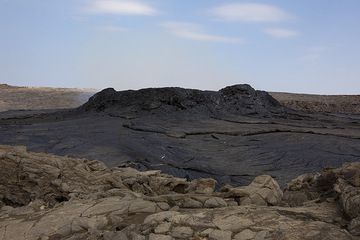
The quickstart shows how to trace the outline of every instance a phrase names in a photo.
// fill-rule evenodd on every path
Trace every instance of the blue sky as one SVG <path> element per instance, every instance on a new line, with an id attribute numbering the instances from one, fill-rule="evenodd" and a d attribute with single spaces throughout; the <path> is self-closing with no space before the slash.
<path id="1" fill-rule="evenodd" d="M 217 90 L 227 85 L 248 83 L 259 90 L 333 94 L 360 94 L 360 0 L 303 0 L 299 1 L 287 0 L 274 0 L 270 1 L 244 0 L 147 0 L 0 0 L 0 82 L 16 85 L 64 87 L 134 89 L 149 87 L 174 86 Z"/>

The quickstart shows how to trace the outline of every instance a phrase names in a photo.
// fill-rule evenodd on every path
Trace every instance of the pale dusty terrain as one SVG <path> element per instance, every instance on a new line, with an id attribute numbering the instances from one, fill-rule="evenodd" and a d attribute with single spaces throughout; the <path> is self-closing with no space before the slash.
<path id="1" fill-rule="evenodd" d="M 283 105 L 290 108 L 303 111 L 310 112 L 316 112 L 339 113 L 343 113 L 360 114 L 360 95 L 323 95 L 301 94 L 289 93 L 271 92 L 270 94 L 276 99 Z"/>
<path id="2" fill-rule="evenodd" d="M 19 87 L 10 86 L 5 84 L 0 84 L 0 111 L 17 110 L 32 110 L 55 109 L 61 109 L 78 107 L 79 106 L 88 100 L 89 97 L 93 95 L 96 90 L 88 89 L 78 89 L 56 88 L 49 88 L 43 87 L 39 88 Z"/>

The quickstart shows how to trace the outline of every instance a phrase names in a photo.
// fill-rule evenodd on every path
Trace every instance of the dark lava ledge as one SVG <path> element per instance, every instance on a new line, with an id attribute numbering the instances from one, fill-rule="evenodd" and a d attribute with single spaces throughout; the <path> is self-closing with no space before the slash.
<path id="1" fill-rule="evenodd" d="M 63 111 L 11 113 L 0 113 L 0 143 L 11 145 L 26 145 L 29 150 L 101 160 L 110 166 L 131 166 L 142 170 L 149 169 L 159 169 L 170 174 L 191 179 L 201 177 L 211 177 L 217 179 L 219 183 L 248 184 L 256 175 L 265 174 L 273 176 L 281 185 L 302 173 L 318 171 L 326 167 L 337 167 L 346 162 L 358 161 L 360 154 L 360 117 L 355 115 L 311 114 L 295 111 L 283 107 L 266 92 L 255 90 L 248 85 L 235 85 L 217 91 L 205 91 L 177 88 L 164 88 L 144 89 L 136 91 L 116 91 L 112 89 L 106 89 L 91 97 L 88 102 L 79 108 Z"/>

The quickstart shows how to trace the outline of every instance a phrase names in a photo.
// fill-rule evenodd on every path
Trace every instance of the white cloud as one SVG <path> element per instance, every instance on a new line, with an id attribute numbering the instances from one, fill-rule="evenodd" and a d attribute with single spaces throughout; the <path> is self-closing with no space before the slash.
<path id="1" fill-rule="evenodd" d="M 158 11 L 149 5 L 146 4 L 138 1 L 122 0 L 95 0 L 85 9 L 92 13 L 105 14 L 129 15 L 142 15 L 151 16 L 155 15 L 159 12 Z"/>
<path id="2" fill-rule="evenodd" d="M 277 7 L 270 5 L 266 4 L 248 3 L 234 3 L 232 4 L 227 4 L 211 9 L 210 13 L 217 18 L 222 20 L 231 21 L 257 22 L 278 22 L 286 20 L 292 18 L 290 14 L 283 10 Z"/>
<path id="3" fill-rule="evenodd" d="M 173 34 L 179 37 L 198 41 L 220 42 L 229 43 L 239 43 L 243 42 L 242 39 L 238 38 L 215 35 L 205 33 L 202 28 L 201 25 L 189 23 L 179 22 L 168 22 L 161 25 L 168 30 Z"/>
<path id="4" fill-rule="evenodd" d="M 305 54 L 299 58 L 301 59 L 299 60 L 312 63 L 315 63 L 322 58 L 322 55 L 326 53 L 328 49 L 328 47 L 324 46 L 309 46 L 311 47 L 306 47 L 304 50 Z"/>
<path id="5" fill-rule="evenodd" d="M 297 31 L 288 29 L 278 28 L 267 28 L 269 29 L 265 29 L 265 33 L 266 33 L 274 37 L 279 38 L 287 38 L 294 37 L 299 35 L 301 34 Z"/>

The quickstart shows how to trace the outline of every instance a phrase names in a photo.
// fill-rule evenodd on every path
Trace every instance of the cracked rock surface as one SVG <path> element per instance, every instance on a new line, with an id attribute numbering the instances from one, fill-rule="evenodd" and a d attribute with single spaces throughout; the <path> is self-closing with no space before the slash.
<path id="1" fill-rule="evenodd" d="M 319 173 L 300 176 L 289 183 L 283 192 L 276 181 L 268 175 L 262 175 L 255 178 L 250 185 L 237 187 L 225 186 L 219 192 L 215 191 L 215 181 L 211 179 L 199 179 L 192 181 L 164 174 L 159 171 L 140 171 L 126 167 L 109 168 L 99 161 L 57 156 L 41 153 L 28 152 L 25 147 L 0 146 L 0 240 L 72 239 L 127 240 L 175 240 L 186 239 L 201 240 L 309 239 L 327 239 L 331 240 L 346 239 L 360 239 L 359 203 L 360 195 L 360 163 L 351 163 L 336 169 L 326 169 Z M 293 201 L 297 196 L 303 196 L 299 201 Z"/>
<path id="2" fill-rule="evenodd" d="M 327 167 L 340 167 L 343 163 L 358 161 L 360 156 L 360 119 L 359 115 L 343 114 L 313 114 L 291 110 L 281 106 L 275 99 L 265 92 L 255 90 L 248 85 L 235 85 L 216 91 L 205 91 L 175 88 L 144 89 L 136 91 L 116 91 L 112 89 L 106 89 L 96 94 L 85 104 L 77 109 L 47 112 L 42 113 L 38 111 L 0 113 L 0 143 L 8 145 L 25 145 L 31 151 L 52 153 L 57 155 L 78 157 L 102 161 L 109 167 L 124 166 L 133 167 L 139 170 L 158 170 L 185 179 L 214 178 L 220 184 L 247 185 L 258 175 L 271 175 L 282 186 L 299 175 L 320 170 Z"/>

